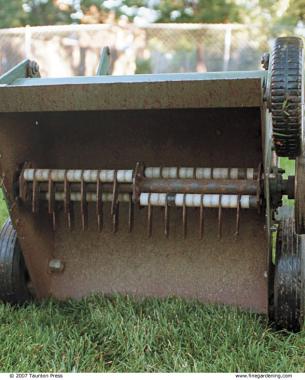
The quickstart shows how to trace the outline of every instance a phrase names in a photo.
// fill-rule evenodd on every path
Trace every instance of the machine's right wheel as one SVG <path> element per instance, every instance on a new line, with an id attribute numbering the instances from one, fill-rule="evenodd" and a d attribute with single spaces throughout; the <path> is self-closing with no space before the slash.
<path id="1" fill-rule="evenodd" d="M 270 109 L 272 114 L 273 136 L 273 140 L 276 153 L 280 157 L 286 157 L 293 159 L 300 155 L 302 149 L 303 127 L 304 78 L 304 73 L 303 62 L 304 58 L 303 49 L 303 42 L 301 38 L 295 37 L 281 37 L 276 39 L 272 55 L 270 94 Z"/>
<path id="2" fill-rule="evenodd" d="M 10 219 L 8 219 L 0 232 L 0 300 L 12 303 L 23 303 L 31 298 L 28 286 L 28 275 L 24 260 L 17 238 L 17 234 Z"/>
<path id="3" fill-rule="evenodd" d="M 273 321 L 278 329 L 284 329 L 296 332 L 301 330 L 304 324 L 304 274 L 305 270 L 304 266 L 305 262 L 304 257 L 305 242 L 304 237 L 295 233 L 293 218 L 287 218 L 280 222 L 278 231 L 276 245 L 276 259 L 274 271 L 273 304 L 273 310 L 272 315 Z"/>

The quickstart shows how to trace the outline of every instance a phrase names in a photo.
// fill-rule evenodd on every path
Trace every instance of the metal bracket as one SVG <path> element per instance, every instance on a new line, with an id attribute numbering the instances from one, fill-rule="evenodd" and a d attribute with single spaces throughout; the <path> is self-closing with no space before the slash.
<path id="1" fill-rule="evenodd" d="M 39 67 L 37 63 L 28 59 L 25 59 L 15 66 L 10 70 L 1 76 L 0 77 L 0 85 L 8 85 L 12 84 L 15 80 L 23 78 L 39 78 L 40 76 Z"/>
<path id="2" fill-rule="evenodd" d="M 98 67 L 96 74 L 97 76 L 104 75 L 109 75 L 110 73 L 110 48 L 108 47 L 104 47 L 102 50 Z"/>

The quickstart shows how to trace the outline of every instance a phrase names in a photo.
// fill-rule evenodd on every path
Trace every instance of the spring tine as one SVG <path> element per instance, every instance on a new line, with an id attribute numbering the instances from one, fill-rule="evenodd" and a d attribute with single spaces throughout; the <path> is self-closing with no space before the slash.
<path id="1" fill-rule="evenodd" d="M 200 219 L 199 223 L 200 227 L 199 228 L 199 235 L 200 241 L 203 237 L 204 227 L 204 212 L 203 199 L 203 195 L 201 195 L 200 210 Z"/>
<path id="2" fill-rule="evenodd" d="M 53 210 L 52 215 L 52 226 L 54 233 L 56 230 L 56 217 L 55 210 Z"/>
<path id="3" fill-rule="evenodd" d="M 68 215 L 68 227 L 72 230 L 73 230 L 74 224 L 74 213 L 73 202 L 71 202 L 70 205 L 70 209 Z"/>
<path id="4" fill-rule="evenodd" d="M 151 193 L 149 193 L 148 197 L 148 201 L 147 218 L 147 227 L 148 237 L 151 237 L 152 235 L 152 206 L 150 201 L 151 195 Z"/>
<path id="5" fill-rule="evenodd" d="M 81 177 L 81 217 L 82 229 L 84 232 L 87 227 L 87 221 L 88 213 L 86 195 L 86 187 L 84 179 L 84 173 L 82 170 Z"/>
<path id="6" fill-rule="evenodd" d="M 38 184 L 36 178 L 36 169 L 34 169 L 33 178 L 32 198 L 32 212 L 35 213 L 37 212 L 37 190 Z"/>
<path id="7" fill-rule="evenodd" d="M 25 185 L 26 181 L 24 181 L 24 173 L 23 175 L 24 171 L 24 168 L 23 168 L 19 177 L 19 196 L 24 202 L 25 198 L 24 196 L 25 192 Z"/>
<path id="8" fill-rule="evenodd" d="M 187 210 L 185 201 L 186 195 L 187 194 L 184 194 L 183 199 L 182 217 L 183 221 L 183 236 L 184 240 L 186 238 L 187 228 Z"/>
<path id="9" fill-rule="evenodd" d="M 257 211 L 259 215 L 261 212 L 260 202 L 261 188 L 261 180 L 262 172 L 263 166 L 262 168 L 262 163 L 259 163 L 258 167 L 257 180 L 257 196 L 256 194 L 257 200 L 257 206 L 258 204 Z"/>
<path id="10" fill-rule="evenodd" d="M 48 210 L 49 214 L 53 214 L 54 206 L 54 198 L 53 200 L 54 192 L 54 185 L 51 176 L 51 171 L 49 171 L 48 180 Z"/>
<path id="11" fill-rule="evenodd" d="M 26 200 L 28 196 L 28 188 L 27 183 L 24 179 L 24 173 L 25 169 L 29 168 L 31 166 L 26 162 L 23 167 L 21 173 L 19 177 L 19 196 L 23 201 L 27 201 Z"/>
<path id="12" fill-rule="evenodd" d="M 129 233 L 132 232 L 134 221 L 134 204 L 132 200 L 132 196 L 130 193 L 129 198 L 129 205 L 128 222 L 128 231 Z"/>
<path id="13" fill-rule="evenodd" d="M 67 213 L 68 213 L 69 207 L 69 201 L 68 188 L 69 184 L 67 180 L 67 170 L 65 170 L 64 179 L 64 212 Z"/>
<path id="14" fill-rule="evenodd" d="M 117 170 L 115 170 L 114 173 L 113 189 L 112 196 L 111 212 L 111 216 L 113 216 L 115 213 L 115 209 L 117 205 Z"/>
<path id="15" fill-rule="evenodd" d="M 66 215 L 68 228 L 70 231 L 72 227 L 71 224 L 71 209 L 70 190 L 70 186 L 69 182 L 67 178 L 67 170 L 65 170 L 64 181 L 64 211 Z"/>
<path id="16" fill-rule="evenodd" d="M 96 195 L 97 200 L 96 203 L 96 209 L 97 221 L 98 231 L 101 232 L 103 227 L 103 215 L 102 192 L 102 185 L 100 179 L 100 172 L 98 172 L 97 180 Z"/>
<path id="17" fill-rule="evenodd" d="M 236 227 L 235 236 L 237 237 L 239 234 L 240 218 L 240 201 L 241 197 L 239 194 L 237 200 L 237 204 L 236 221 Z"/>
<path id="18" fill-rule="evenodd" d="M 119 209 L 118 190 L 117 171 L 116 169 L 114 172 L 114 177 L 113 192 L 112 197 L 111 214 L 113 218 L 113 233 L 117 232 L 117 230 L 119 219 Z"/>
<path id="19" fill-rule="evenodd" d="M 167 200 L 168 196 L 167 194 L 166 196 L 164 210 L 164 233 L 167 238 L 169 235 L 169 213 L 168 198 Z"/>
<path id="20" fill-rule="evenodd" d="M 119 207 L 119 202 L 117 202 L 117 205 L 116 203 L 114 214 L 112 216 L 112 221 L 113 227 L 112 232 L 115 233 L 117 232 L 118 228 L 118 223 Z"/>
<path id="21" fill-rule="evenodd" d="M 54 233 L 56 230 L 56 224 L 55 205 L 55 185 L 51 177 L 51 171 L 49 172 L 48 181 L 48 212 L 51 216 L 52 220 L 52 226 Z"/>
<path id="22" fill-rule="evenodd" d="M 219 200 L 218 217 L 218 239 L 220 240 L 222 236 L 222 196 L 220 193 Z"/>

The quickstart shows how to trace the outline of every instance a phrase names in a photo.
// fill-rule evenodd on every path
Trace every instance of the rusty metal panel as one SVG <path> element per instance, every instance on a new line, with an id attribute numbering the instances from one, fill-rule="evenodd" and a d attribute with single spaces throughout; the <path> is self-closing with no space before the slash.
<path id="1" fill-rule="evenodd" d="M 77 225 L 74 232 L 69 232 L 63 227 L 65 223 L 64 219 L 59 220 L 59 227 L 54 237 L 55 249 L 55 256 L 66 263 L 65 272 L 52 275 L 50 292 L 53 296 L 63 299 L 70 297 L 80 298 L 91 293 L 101 291 L 105 294 L 124 293 L 140 296 L 153 296 L 164 297 L 173 295 L 188 298 L 198 299 L 205 302 L 235 305 L 261 313 L 267 312 L 266 243 L 265 232 L 263 228 L 264 216 L 260 215 L 254 210 L 243 212 L 239 238 L 234 237 L 235 219 L 235 211 L 224 210 L 223 236 L 219 241 L 217 235 L 217 210 L 207 211 L 204 237 L 200 241 L 198 237 L 198 210 L 190 210 L 188 217 L 188 237 L 183 239 L 180 210 L 171 210 L 168 239 L 163 233 L 163 216 L 161 210 L 154 210 L 152 238 L 148 238 L 146 232 L 146 210 L 136 210 L 134 230 L 131 235 L 128 231 L 127 222 L 128 209 L 122 206 L 119 231 L 114 235 L 110 229 L 111 221 L 108 217 L 105 221 L 106 226 L 101 234 L 97 234 L 95 223 L 91 223 L 87 231 L 80 234 L 81 225 Z M 94 214 L 92 208 L 89 213 Z"/>
<path id="2" fill-rule="evenodd" d="M 181 210 L 169 207 L 169 237 L 164 236 L 164 209 L 154 209 L 151 238 L 147 237 L 147 208 L 136 209 L 133 233 L 128 232 L 128 206 L 122 205 L 116 234 L 111 233 L 111 205 L 106 206 L 103 232 L 98 232 L 95 210 L 92 204 L 88 206 L 88 229 L 83 233 L 80 205 L 74 206 L 74 225 L 71 232 L 67 227 L 63 208 L 57 210 L 57 225 L 54 233 L 47 205 L 40 204 L 34 214 L 21 202 L 16 199 L 15 185 L 16 171 L 25 161 L 32 162 L 34 167 L 61 169 L 130 169 L 138 161 L 146 162 L 148 166 L 171 166 L 229 168 L 257 168 L 262 159 L 260 108 L 238 108 L 189 109 L 109 111 L 95 112 L 1 113 L 0 118 L 0 165 L 5 191 L 10 204 L 12 217 L 37 295 L 41 297 L 53 295 L 59 298 L 78 297 L 95 292 L 120 292 L 138 295 L 159 296 L 176 295 L 235 305 L 261 312 L 267 312 L 267 243 L 264 213 L 259 215 L 256 210 L 240 210 L 240 235 L 235 234 L 236 210 L 223 210 L 222 236 L 219 240 L 217 228 L 218 210 L 206 210 L 203 239 L 199 240 L 199 209 L 188 210 L 187 239 L 183 239 L 183 228 Z M 47 263 L 61 260 L 64 264 L 64 270 L 54 274 Z"/>
<path id="3" fill-rule="evenodd" d="M 17 80 L 10 86 L 0 86 L 0 112 L 27 112 L 60 111 L 117 110 L 173 109 L 233 107 L 260 107 L 262 98 L 262 82 L 265 75 L 263 71 L 256 72 L 232 73 L 179 74 L 140 75 L 119 77 L 111 76 L 81 77 L 68 78 L 24 79 Z"/>

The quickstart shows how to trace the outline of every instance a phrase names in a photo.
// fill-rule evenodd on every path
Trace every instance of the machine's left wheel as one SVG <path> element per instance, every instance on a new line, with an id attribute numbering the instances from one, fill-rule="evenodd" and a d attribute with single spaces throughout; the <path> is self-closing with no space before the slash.
<path id="1" fill-rule="evenodd" d="M 22 303 L 30 299 L 31 297 L 28 287 L 29 279 L 23 256 L 18 241 L 16 232 L 10 219 L 8 219 L 0 232 L 0 300 L 11 303 Z"/>
<path id="2" fill-rule="evenodd" d="M 276 245 L 276 259 L 274 271 L 272 317 L 274 323 L 277 328 L 296 332 L 302 330 L 304 323 L 304 294 L 305 270 L 304 266 L 305 262 L 305 242 L 304 237 L 295 233 L 294 222 L 293 218 L 287 218 L 280 222 L 278 231 Z"/>
<path id="3" fill-rule="evenodd" d="M 295 166 L 295 208 L 294 206 L 295 214 L 295 228 L 297 234 L 305 234 L 305 156 L 304 152 L 296 159 Z"/>

